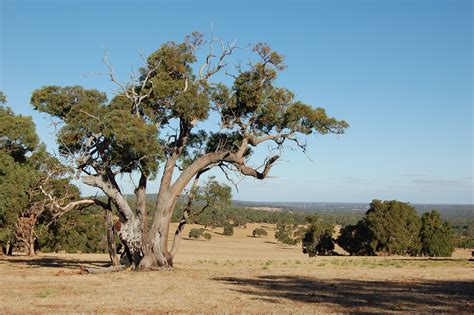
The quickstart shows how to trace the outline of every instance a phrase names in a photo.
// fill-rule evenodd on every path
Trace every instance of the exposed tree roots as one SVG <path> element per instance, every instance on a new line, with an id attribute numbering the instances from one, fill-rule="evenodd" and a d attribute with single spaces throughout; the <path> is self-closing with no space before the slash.
<path id="1" fill-rule="evenodd" d="M 112 266 L 105 268 L 87 268 L 82 266 L 81 269 L 82 273 L 85 274 L 100 274 L 104 273 L 117 272 L 122 271 L 128 268 L 126 265 L 120 265 L 116 266 Z"/>

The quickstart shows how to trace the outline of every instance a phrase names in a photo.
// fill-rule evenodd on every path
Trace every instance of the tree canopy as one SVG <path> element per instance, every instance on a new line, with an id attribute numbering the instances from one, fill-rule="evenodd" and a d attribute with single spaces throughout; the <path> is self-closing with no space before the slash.
<path id="1" fill-rule="evenodd" d="M 0 109 L 0 221 L 0 242 L 12 244 L 25 248 L 27 253 L 33 255 L 35 251 L 35 244 L 38 240 L 40 232 L 35 230 L 39 223 L 46 228 L 57 219 L 76 205 L 89 204 L 89 202 L 76 201 L 79 197 L 78 188 L 70 184 L 67 176 L 68 168 L 46 151 L 45 145 L 40 143 L 31 117 L 18 116 L 9 108 L 2 105 Z M 5 105 L 6 99 L 4 94 L 0 92 L 0 99 Z"/>
<path id="2" fill-rule="evenodd" d="M 442 222 L 439 212 L 433 210 L 430 212 L 424 213 L 421 218 L 421 228 L 420 232 L 421 248 L 421 253 L 426 256 L 440 256 L 445 257 L 450 256 L 454 250 L 454 240 L 453 238 L 454 234 L 452 229 L 447 222 Z"/>
<path id="3" fill-rule="evenodd" d="M 454 249 L 454 234 L 448 222 L 442 222 L 439 213 L 435 211 L 424 213 L 420 219 L 417 215 L 415 208 L 407 203 L 394 200 L 388 201 L 373 200 L 364 218 L 355 224 L 343 227 L 337 241 L 341 247 L 352 255 L 363 255 L 392 254 L 403 255 L 450 256 Z"/>
<path id="4" fill-rule="evenodd" d="M 10 108 L 3 106 L 6 102 L 6 96 L 0 91 L 0 124 L 0 224 L 0 241 L 13 243 L 16 229 L 16 224 L 20 214 L 28 208 L 29 200 L 28 192 L 34 185 L 38 179 L 38 175 L 33 164 L 29 158 L 40 142 L 35 131 L 35 127 L 31 118 L 14 114 Z"/>

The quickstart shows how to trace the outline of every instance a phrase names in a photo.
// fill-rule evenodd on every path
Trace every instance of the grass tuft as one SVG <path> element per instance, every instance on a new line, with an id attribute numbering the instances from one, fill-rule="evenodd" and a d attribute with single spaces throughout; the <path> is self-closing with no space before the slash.
<path id="1" fill-rule="evenodd" d="M 51 295 L 55 293 L 55 291 L 54 290 L 50 288 L 46 288 L 41 290 L 36 293 L 36 297 L 42 298 L 46 298 Z"/>

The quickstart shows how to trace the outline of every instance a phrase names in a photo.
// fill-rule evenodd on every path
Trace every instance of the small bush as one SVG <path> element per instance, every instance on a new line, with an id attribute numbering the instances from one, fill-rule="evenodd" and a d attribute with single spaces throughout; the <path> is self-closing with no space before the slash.
<path id="1" fill-rule="evenodd" d="M 258 237 L 267 236 L 267 234 L 268 234 L 266 230 L 262 228 L 255 228 L 252 233 L 252 234 L 254 237 Z"/>
<path id="2" fill-rule="evenodd" d="M 209 233 L 204 233 L 203 236 L 205 240 L 210 240 L 212 237 L 213 236 Z"/>
<path id="3" fill-rule="evenodd" d="M 198 239 L 202 237 L 204 232 L 204 229 L 202 228 L 192 228 L 189 233 L 189 238 L 196 239 Z"/>
<path id="4" fill-rule="evenodd" d="M 232 236 L 234 233 L 234 228 L 232 224 L 228 223 L 227 222 L 224 226 L 223 234 L 227 236 Z"/>

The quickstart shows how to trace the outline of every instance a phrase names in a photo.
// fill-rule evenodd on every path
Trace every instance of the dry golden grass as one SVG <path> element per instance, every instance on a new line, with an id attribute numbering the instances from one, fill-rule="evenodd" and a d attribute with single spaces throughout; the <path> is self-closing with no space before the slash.
<path id="1" fill-rule="evenodd" d="M 75 274 L 81 265 L 101 267 L 108 265 L 108 255 L 94 254 L 42 254 L 35 258 L 20 256 L 0 259 L 1 288 L 0 295 L 0 313 L 225 313 L 302 313 L 359 312 L 471 312 L 474 307 L 474 262 L 467 261 L 471 251 L 457 251 L 452 259 L 432 259 L 397 257 L 320 257 L 310 258 L 302 254 L 300 248 L 277 244 L 273 238 L 272 226 L 264 225 L 269 231 L 267 238 L 252 238 L 251 231 L 260 224 L 251 224 L 245 229 L 236 229 L 233 237 L 221 235 L 222 230 L 212 230 L 212 241 L 197 241 L 185 239 L 175 261 L 175 269 L 171 271 L 140 273 L 124 272 L 96 275 L 81 275 Z M 192 226 L 188 226 L 185 236 Z"/>

